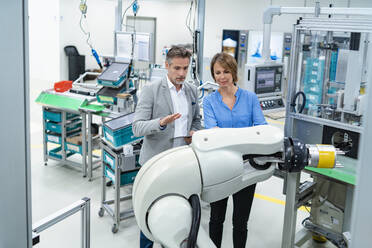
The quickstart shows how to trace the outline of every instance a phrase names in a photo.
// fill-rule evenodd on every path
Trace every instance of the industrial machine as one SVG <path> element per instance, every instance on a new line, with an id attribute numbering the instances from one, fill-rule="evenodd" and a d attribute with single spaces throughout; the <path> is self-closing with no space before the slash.
<path id="1" fill-rule="evenodd" d="M 239 68 L 243 69 L 245 64 L 247 60 L 248 38 L 249 31 L 247 30 L 223 30 L 222 39 L 222 51 L 231 54 L 236 60 L 238 64 L 238 68 Z"/>
<path id="2" fill-rule="evenodd" d="M 243 81 L 243 88 L 256 93 L 260 101 L 261 107 L 265 114 L 266 113 L 271 111 L 284 110 L 285 108 L 283 97 L 283 64 L 274 61 L 267 63 L 247 63 L 245 66 Z"/>
<path id="3" fill-rule="evenodd" d="M 240 85 L 242 81 L 241 79 L 243 74 L 244 68 L 245 63 L 246 65 L 247 59 L 248 43 L 248 39 L 249 31 L 247 30 L 225 30 L 224 28 L 222 35 L 222 51 L 228 53 L 233 56 L 236 60 L 238 65 L 238 80 L 239 78 L 238 84 Z"/>
<path id="4" fill-rule="evenodd" d="M 137 223 L 146 236 L 168 248 L 189 247 L 215 247 L 205 231 L 199 227 L 200 221 L 200 207 L 198 199 L 199 193 L 202 201 L 213 202 L 222 199 L 248 186 L 267 179 L 273 175 L 276 165 L 281 170 L 289 172 L 297 172 L 308 166 L 327 168 L 332 168 L 337 165 L 336 158 L 339 151 L 330 145 L 307 145 L 296 139 L 284 137 L 282 130 L 273 126 L 263 125 L 248 128 L 230 129 L 212 129 L 199 131 L 194 134 L 192 144 L 172 149 L 155 156 L 146 163 L 136 177 L 133 190 L 133 204 Z"/>
<path id="5" fill-rule="evenodd" d="M 322 235 L 338 247 L 346 247 L 345 234 L 349 233 L 351 228 L 351 220 L 352 204 L 355 186 L 355 177 L 359 154 L 359 142 L 364 130 L 364 117 L 366 113 L 366 107 L 364 103 L 367 97 L 365 93 L 370 75 L 368 59 L 371 55 L 372 50 L 370 46 L 371 28 L 371 20 L 330 18 L 301 18 L 295 26 L 293 36 L 293 48 L 290 61 L 288 92 L 285 135 L 297 137 L 307 143 L 317 143 L 330 144 L 344 151 L 345 155 L 338 157 L 342 167 L 331 172 L 312 170 L 305 170 L 313 175 L 313 181 L 308 186 L 309 195 L 307 200 L 298 203 L 296 193 L 287 194 L 287 204 L 291 206 L 298 206 L 302 204 L 311 206 L 310 217 L 302 222 L 307 231 L 294 235 L 296 211 L 286 211 L 285 224 L 286 230 L 291 230 L 287 236 L 283 236 L 283 248 L 294 243 L 299 246 L 314 233 Z M 299 175 L 291 175 L 288 184 L 295 188 L 301 188 L 299 181 Z"/>

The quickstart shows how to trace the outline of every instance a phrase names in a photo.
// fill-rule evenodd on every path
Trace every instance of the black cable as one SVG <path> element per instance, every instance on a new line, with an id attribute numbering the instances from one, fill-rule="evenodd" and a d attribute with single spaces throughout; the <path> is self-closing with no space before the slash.
<path id="1" fill-rule="evenodd" d="M 190 232 L 188 237 L 187 248 L 195 248 L 196 246 L 197 238 L 200 225 L 201 212 L 201 208 L 200 203 L 199 196 L 195 194 L 194 194 L 190 196 L 189 201 L 191 205 L 192 209 L 192 222 Z"/>
<path id="2" fill-rule="evenodd" d="M 303 109 L 304 110 L 306 103 L 306 96 L 304 92 L 300 91 L 298 92 L 294 95 L 294 96 L 290 105 L 291 106 L 294 113 L 296 113 L 296 101 L 298 96 L 301 95 L 302 95 L 303 99 L 303 101 L 301 105 L 300 106 L 300 110 L 299 108 L 298 113 L 302 113 Z"/>

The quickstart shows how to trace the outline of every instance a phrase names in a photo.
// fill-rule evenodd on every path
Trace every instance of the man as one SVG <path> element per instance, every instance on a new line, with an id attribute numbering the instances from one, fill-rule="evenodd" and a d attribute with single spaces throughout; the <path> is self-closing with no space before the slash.
<path id="1" fill-rule="evenodd" d="M 191 142 L 191 138 L 194 132 L 201 129 L 201 119 L 198 101 L 198 95 L 197 88 L 185 81 L 189 66 L 191 53 L 183 47 L 172 47 L 167 54 L 165 64 L 168 73 L 161 81 L 152 83 L 144 87 L 141 92 L 136 110 L 132 129 L 135 136 L 144 136 L 144 140 L 140 154 L 139 162 L 142 166 L 152 157 L 168 149 L 188 144 Z M 152 248 L 153 242 L 146 238 L 141 231 L 140 242 L 140 248 Z"/>

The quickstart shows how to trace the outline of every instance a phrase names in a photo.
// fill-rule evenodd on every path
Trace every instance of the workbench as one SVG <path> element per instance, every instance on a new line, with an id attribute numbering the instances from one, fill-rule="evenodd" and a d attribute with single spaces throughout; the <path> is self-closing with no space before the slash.
<path id="1" fill-rule="evenodd" d="M 90 182 L 92 178 L 92 171 L 100 166 L 93 167 L 101 161 L 99 159 L 93 161 L 94 156 L 92 153 L 94 147 L 93 143 L 98 144 L 99 138 L 99 134 L 93 137 L 91 128 L 92 120 L 92 115 L 107 116 L 109 115 L 102 111 L 106 108 L 101 105 L 92 103 L 95 101 L 95 97 L 75 94 L 67 92 L 63 93 L 59 93 L 51 89 L 42 92 L 35 101 L 43 106 L 43 111 L 49 109 L 53 111 L 59 111 L 62 115 L 62 121 L 61 148 L 61 157 L 59 158 L 50 155 L 48 151 L 48 142 L 46 137 L 45 126 L 46 122 L 43 120 L 43 150 L 45 166 L 47 163 L 48 159 L 56 160 L 68 165 L 79 168 L 82 171 L 83 177 L 88 176 Z M 87 141 L 82 143 L 81 148 L 82 162 L 78 163 L 67 159 L 68 155 L 66 152 L 66 131 L 64 127 L 66 126 L 66 116 L 68 113 L 81 116 L 81 127 L 82 141 Z M 98 148 L 98 145 L 94 146 Z"/>
<path id="2" fill-rule="evenodd" d="M 302 172 L 310 174 L 314 178 L 314 182 L 327 181 L 345 186 L 345 204 L 342 221 L 343 225 L 343 232 L 347 232 L 350 231 L 351 223 L 351 215 L 354 190 L 356 183 L 356 176 L 357 160 L 355 159 L 344 156 L 338 156 L 337 160 L 341 165 L 341 167 L 330 169 L 322 169 L 310 167 L 306 167 Z M 308 199 L 300 199 L 299 193 L 300 181 L 300 173 L 287 173 L 284 188 L 286 192 L 286 196 L 285 211 L 283 232 L 282 243 L 282 247 L 300 247 L 310 239 L 312 238 L 313 232 L 307 230 L 304 227 L 293 235 L 289 232 L 285 232 L 285 230 L 296 230 L 297 209 L 302 205 L 302 203 L 312 198 L 310 194 Z M 329 232 L 329 234 L 336 238 L 340 238 L 340 236 L 336 233 Z"/>

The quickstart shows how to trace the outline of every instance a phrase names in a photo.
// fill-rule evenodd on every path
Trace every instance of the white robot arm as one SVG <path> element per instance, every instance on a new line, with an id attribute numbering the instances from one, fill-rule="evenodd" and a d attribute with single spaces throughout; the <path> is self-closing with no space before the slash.
<path id="1" fill-rule="evenodd" d="M 134 183 L 133 194 L 133 204 L 135 216 L 139 227 L 148 238 L 157 242 L 168 248 L 191 247 L 215 247 L 205 231 L 200 227 L 195 215 L 198 215 L 198 194 L 205 202 L 213 202 L 224 198 L 248 186 L 268 179 L 274 174 L 275 166 L 279 164 L 279 168 L 288 171 L 300 171 L 306 166 L 335 167 L 337 150 L 332 146 L 306 145 L 295 139 L 284 138 L 282 129 L 267 125 L 235 129 L 212 129 L 199 131 L 194 134 L 192 144 L 172 149 L 155 156 L 145 164 L 138 174 Z"/>

